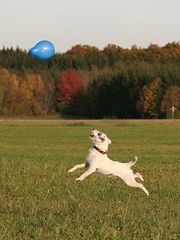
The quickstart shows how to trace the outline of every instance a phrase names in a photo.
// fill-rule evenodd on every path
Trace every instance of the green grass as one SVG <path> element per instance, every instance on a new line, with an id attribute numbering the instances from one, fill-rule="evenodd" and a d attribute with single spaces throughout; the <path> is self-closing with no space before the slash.
<path id="1" fill-rule="evenodd" d="M 179 228 L 180 218 L 179 190 L 180 183 L 179 179 L 180 161 L 180 121 L 120 121 L 116 120 L 82 121 L 65 121 L 49 120 L 29 121 L 25 120 L 19 121 L 0 121 L 0 240 L 28 240 L 32 239 L 53 240 L 97 240 L 101 239 L 116 240 L 180 240 Z M 88 136 L 91 128 L 97 128 L 107 133 L 112 141 L 109 151 L 109 158 L 125 162 L 137 154 L 140 161 L 134 166 L 134 170 L 138 170 L 143 176 L 145 180 L 144 184 L 150 192 L 150 197 L 146 196 L 142 190 L 128 187 L 119 179 L 110 178 L 96 173 L 90 176 L 82 182 L 78 183 L 74 180 L 85 170 L 79 170 L 70 174 L 66 171 L 77 163 L 83 162 L 91 145 Z"/>

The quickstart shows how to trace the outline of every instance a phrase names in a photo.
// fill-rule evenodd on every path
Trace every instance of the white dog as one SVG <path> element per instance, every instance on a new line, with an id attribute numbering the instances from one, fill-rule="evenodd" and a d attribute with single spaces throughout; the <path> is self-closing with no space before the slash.
<path id="1" fill-rule="evenodd" d="M 149 193 L 142 183 L 136 182 L 136 178 L 139 178 L 143 182 L 143 178 L 138 172 L 134 174 L 131 168 L 137 161 L 137 157 L 136 155 L 134 161 L 126 163 L 122 163 L 117 161 L 113 161 L 109 159 L 107 155 L 108 145 L 111 144 L 111 140 L 104 133 L 99 131 L 95 129 L 93 129 L 90 135 L 90 139 L 92 140 L 93 144 L 93 148 L 90 149 L 87 158 L 86 162 L 75 166 L 68 171 L 68 172 L 72 172 L 78 169 L 82 168 L 89 167 L 87 171 L 75 180 L 80 181 L 81 181 L 91 174 L 96 171 L 106 175 L 110 175 L 120 177 L 128 186 L 140 188 L 141 189 L 149 196 Z"/>

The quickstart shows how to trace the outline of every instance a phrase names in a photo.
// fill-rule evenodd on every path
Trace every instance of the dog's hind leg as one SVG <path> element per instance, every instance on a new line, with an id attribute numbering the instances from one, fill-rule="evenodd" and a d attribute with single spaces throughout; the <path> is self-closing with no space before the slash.
<path id="1" fill-rule="evenodd" d="M 131 179 L 125 180 L 123 179 L 128 186 L 139 188 L 143 190 L 146 194 L 148 196 L 149 196 L 149 192 L 148 191 L 143 185 L 143 184 L 136 182 L 135 179 L 129 180 Z"/>
<path id="2" fill-rule="evenodd" d="M 87 167 L 86 166 L 86 163 L 82 163 L 84 164 L 79 164 L 68 170 L 68 172 L 73 172 L 78 169 L 83 168 Z"/>
<path id="3" fill-rule="evenodd" d="M 144 184 L 139 183 L 136 185 L 134 186 L 137 187 L 141 189 L 145 192 L 147 196 L 149 196 L 149 192 L 148 191 L 143 185 Z"/>
<path id="4" fill-rule="evenodd" d="M 135 179 L 136 178 L 138 178 L 142 181 L 144 181 L 144 180 L 141 174 L 137 172 L 137 173 L 134 174 Z"/>

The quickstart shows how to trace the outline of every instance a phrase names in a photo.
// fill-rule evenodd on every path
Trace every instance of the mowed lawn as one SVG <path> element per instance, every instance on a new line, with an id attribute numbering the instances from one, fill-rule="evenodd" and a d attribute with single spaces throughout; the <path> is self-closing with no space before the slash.
<path id="1" fill-rule="evenodd" d="M 7 240 L 28 240 L 32 239 L 51 240 L 97 240 L 101 239 L 116 240 L 180 240 L 180 121 L 176 120 L 142 121 L 134 120 L 120 121 L 116 120 L 82 121 L 35 120 L 9 121 L 0 121 L 0 239 Z M 84 161 L 91 144 L 88 136 L 92 128 L 96 128 L 106 133 L 112 141 L 109 151 L 109 158 L 125 162 L 137 155 L 140 159 L 133 169 L 141 173 L 145 179 L 144 184 L 149 191 L 150 197 L 146 196 L 142 190 L 128 187 L 123 181 L 95 173 L 91 175 L 82 182 L 74 181 L 85 170 L 78 170 L 71 174 L 66 171 L 76 164 Z"/>

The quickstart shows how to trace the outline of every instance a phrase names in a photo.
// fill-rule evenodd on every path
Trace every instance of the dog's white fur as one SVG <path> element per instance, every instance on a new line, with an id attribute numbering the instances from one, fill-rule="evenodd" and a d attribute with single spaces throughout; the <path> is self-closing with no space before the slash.
<path id="1" fill-rule="evenodd" d="M 140 188 L 141 189 L 149 196 L 149 193 L 142 183 L 136 182 L 136 178 L 138 178 L 142 181 L 144 181 L 143 178 L 140 173 L 133 173 L 133 172 L 131 168 L 137 161 L 137 157 L 136 155 L 134 161 L 131 161 L 126 163 L 122 163 L 117 161 L 113 161 L 109 159 L 106 153 L 108 149 L 109 144 L 111 144 L 111 140 L 104 133 L 99 131 L 95 129 L 93 129 L 90 135 L 90 139 L 92 140 L 93 144 L 96 148 L 92 147 L 89 151 L 86 162 L 75 166 L 68 171 L 68 172 L 72 172 L 78 169 L 82 168 L 89 167 L 87 171 L 75 180 L 80 181 L 81 181 L 91 174 L 96 171 L 106 175 L 110 175 L 120 177 L 128 186 Z"/>

